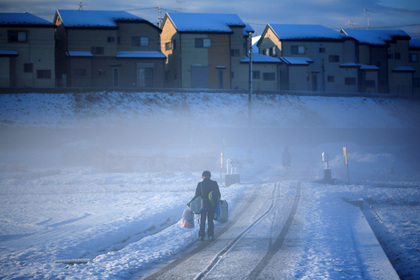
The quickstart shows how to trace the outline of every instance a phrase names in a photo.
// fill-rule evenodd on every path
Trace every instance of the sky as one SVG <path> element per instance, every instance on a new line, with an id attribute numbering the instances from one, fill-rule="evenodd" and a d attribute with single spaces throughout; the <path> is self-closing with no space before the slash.
<path id="1" fill-rule="evenodd" d="M 144 0 L 140 1 L 124 0 L 82 0 L 82 6 L 84 10 L 124 10 L 157 24 L 158 20 L 158 12 L 156 7 L 161 7 L 162 18 L 166 12 L 206 13 L 233 13 L 238 15 L 245 23 L 249 23 L 256 31 L 256 35 L 261 35 L 267 24 L 319 24 L 337 30 L 342 28 L 373 29 L 400 29 L 405 31 L 413 38 L 420 39 L 420 0 L 414 0 L 312 0 L 211 0 Z M 58 9 L 79 9 L 80 0 L 0 0 L 0 12 L 29 12 L 52 21 L 54 16 L 54 12 Z"/>

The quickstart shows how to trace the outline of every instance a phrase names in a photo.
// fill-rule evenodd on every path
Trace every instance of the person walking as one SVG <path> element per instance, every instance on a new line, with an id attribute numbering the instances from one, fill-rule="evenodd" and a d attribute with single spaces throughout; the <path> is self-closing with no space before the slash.
<path id="1" fill-rule="evenodd" d="M 205 207 L 206 208 L 202 210 L 201 215 L 200 223 L 199 238 L 200 240 L 204 240 L 205 236 L 205 232 L 206 220 L 207 219 L 208 228 L 207 229 L 207 235 L 210 240 L 214 240 L 214 220 L 217 204 L 215 205 L 212 204 L 209 198 L 209 195 L 212 191 L 212 195 L 217 202 L 221 197 L 221 195 L 218 184 L 217 182 L 210 179 L 211 175 L 210 171 L 204 171 L 202 174 L 202 181 L 197 184 L 195 195 L 193 199 L 199 196 L 203 197 Z"/>
<path id="2" fill-rule="evenodd" d="M 282 164 L 285 172 L 288 172 L 290 168 L 291 162 L 291 158 L 290 153 L 288 147 L 285 147 L 283 152 L 282 155 Z"/>

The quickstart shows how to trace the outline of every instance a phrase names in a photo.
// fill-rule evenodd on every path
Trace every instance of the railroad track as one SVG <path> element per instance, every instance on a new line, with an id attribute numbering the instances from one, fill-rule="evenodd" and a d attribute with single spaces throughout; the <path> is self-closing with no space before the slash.
<path id="1" fill-rule="evenodd" d="M 252 223 L 237 234 L 234 238 L 230 238 L 231 241 L 219 248 L 210 261 L 207 261 L 207 265 L 200 266 L 204 268 L 196 274 L 195 279 L 198 280 L 205 279 L 217 266 L 221 260 L 229 258 L 229 254 L 240 241 L 263 220 L 272 215 L 270 215 L 276 207 L 277 197 L 280 190 L 280 184 L 274 184 L 270 201 L 267 209 L 255 219 Z M 265 254 L 246 278 L 249 279 L 256 279 L 265 268 L 273 257 L 279 250 L 282 246 L 296 213 L 300 198 L 301 188 L 300 181 L 297 185 L 295 194 L 291 209 L 284 224 L 279 232 L 275 234 L 274 242 L 270 242 Z M 164 267 L 158 271 L 143 279 L 164 279 L 179 278 L 176 276 L 172 276 L 169 272 L 178 267 L 182 267 L 184 263 L 203 252 L 207 247 L 212 246 L 218 242 L 218 238 L 222 236 L 238 222 L 242 219 L 245 212 L 247 211 L 240 211 L 238 215 L 228 224 L 215 233 L 216 241 L 214 242 L 204 242 L 200 244 L 184 256 Z M 255 195 L 247 204 L 252 203 L 256 199 Z"/>

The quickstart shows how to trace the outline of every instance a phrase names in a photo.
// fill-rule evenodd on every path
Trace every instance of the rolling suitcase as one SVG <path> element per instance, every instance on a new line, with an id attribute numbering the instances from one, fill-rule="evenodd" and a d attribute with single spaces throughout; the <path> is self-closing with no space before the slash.
<path id="1" fill-rule="evenodd" d="M 220 200 L 217 206 L 216 211 L 216 220 L 222 223 L 223 223 L 227 222 L 228 218 L 228 204 L 226 200 Z"/>

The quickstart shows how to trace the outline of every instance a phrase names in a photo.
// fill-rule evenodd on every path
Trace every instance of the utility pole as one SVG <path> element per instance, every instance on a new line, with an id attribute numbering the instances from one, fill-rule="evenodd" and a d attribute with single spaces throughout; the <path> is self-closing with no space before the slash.
<path id="1" fill-rule="evenodd" d="M 158 12 L 158 27 L 161 28 L 161 6 L 157 7 L 155 7 L 155 10 L 159 11 Z"/>
<path id="2" fill-rule="evenodd" d="M 251 126 L 251 106 L 253 85 L 252 82 L 253 75 L 252 66 L 252 35 L 251 37 L 252 32 L 250 31 L 248 32 L 249 50 L 249 88 L 248 107 L 248 113 L 249 123 Z"/>
<path id="3" fill-rule="evenodd" d="M 176 2 L 179 3 L 179 8 L 175 8 L 178 10 L 181 12 L 182 12 L 183 8 L 182 7 L 182 3 L 186 1 L 177 0 Z"/>
<path id="4" fill-rule="evenodd" d="M 370 15 L 369 10 L 365 9 L 364 10 L 365 14 L 366 12 L 367 18 L 367 29 L 370 29 Z"/>

